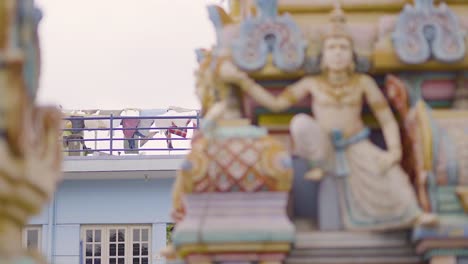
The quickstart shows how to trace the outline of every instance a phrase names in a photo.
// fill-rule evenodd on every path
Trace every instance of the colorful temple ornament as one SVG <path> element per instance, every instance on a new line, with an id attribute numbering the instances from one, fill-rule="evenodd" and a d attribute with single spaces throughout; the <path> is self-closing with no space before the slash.
<path id="1" fill-rule="evenodd" d="M 39 213 L 54 191 L 57 182 L 61 176 L 61 147 L 59 142 L 61 118 L 60 112 L 55 107 L 40 107 L 35 104 L 34 99 L 37 92 L 40 61 L 37 28 L 41 15 L 40 11 L 36 8 L 33 0 L 2 0 L 0 4 L 0 106 L 2 115 L 0 117 L 0 248 L 0 263 L 11 264 L 24 264 L 47 263 L 38 253 L 25 250 L 22 246 L 22 226 L 27 223 L 29 217 Z"/>
<path id="2" fill-rule="evenodd" d="M 429 263 L 433 264 L 462 263 L 468 260 L 467 216 L 468 198 L 466 175 L 466 121 L 468 113 L 451 107 L 462 107 L 463 95 L 468 88 L 466 78 L 467 58 L 465 50 L 466 12 L 467 3 L 457 0 L 448 0 L 436 8 L 432 1 L 406 0 L 340 0 L 345 12 L 331 1 L 278 0 L 274 1 L 230 1 L 228 13 L 218 6 L 211 6 L 209 12 L 216 29 L 217 42 L 213 49 L 198 50 L 197 93 L 202 103 L 203 121 L 199 133 L 193 141 L 193 149 L 182 166 L 174 188 L 175 243 L 166 253 L 174 262 L 199 263 L 222 263 L 230 261 L 288 263 Z M 288 50 L 277 45 L 286 32 L 291 37 L 286 39 Z M 263 213 L 272 214 L 277 221 L 266 224 Z M 330 20 L 324 19 L 331 9 Z M 281 58 L 289 58 L 285 65 Z"/>
<path id="3" fill-rule="evenodd" d="M 452 63 L 464 59 L 466 49 L 465 44 L 465 35 L 461 29 L 458 17 L 451 11 L 447 5 L 443 3 L 437 8 L 434 7 L 434 0 L 415 0 L 415 6 L 406 5 L 399 16 L 393 36 L 393 42 L 395 50 L 399 57 L 404 63 L 413 64 L 420 64 L 432 59 L 445 63 Z"/>
<path id="4" fill-rule="evenodd" d="M 299 28 L 289 15 L 285 14 L 279 17 L 277 13 L 277 0 L 257 0 L 257 16 L 245 19 L 240 26 L 239 38 L 232 42 L 232 57 L 237 66 L 246 71 L 255 71 L 260 70 L 266 65 L 269 55 L 271 54 L 274 65 L 281 70 L 289 72 L 298 70 L 304 64 L 306 43 Z"/>
<path id="5" fill-rule="evenodd" d="M 373 79 L 369 75 L 355 73 L 352 38 L 347 28 L 346 19 L 341 9 L 337 8 L 332 13 L 329 27 L 323 37 L 321 69 L 322 73 L 316 76 L 304 78 L 289 87 L 278 97 L 271 96 L 259 85 L 242 73 L 237 73 L 233 67 L 223 67 L 221 73 L 229 81 L 235 82 L 249 95 L 273 111 L 282 111 L 309 94 L 314 98 L 313 106 L 314 118 L 301 114 L 292 118 L 290 131 L 295 147 L 293 151 L 296 155 L 309 161 L 312 169 L 306 176 L 315 179 L 326 177 L 336 182 L 340 207 L 334 217 L 341 215 L 343 228 L 347 230 L 378 230 L 409 227 L 417 223 L 425 225 L 436 224 L 436 216 L 423 213 L 419 208 L 413 188 L 408 180 L 408 176 L 399 165 L 402 153 L 398 126 L 384 96 Z M 383 151 L 369 142 L 370 130 L 364 126 L 360 114 L 362 110 L 363 100 L 367 101 L 381 126 L 388 151 Z"/>

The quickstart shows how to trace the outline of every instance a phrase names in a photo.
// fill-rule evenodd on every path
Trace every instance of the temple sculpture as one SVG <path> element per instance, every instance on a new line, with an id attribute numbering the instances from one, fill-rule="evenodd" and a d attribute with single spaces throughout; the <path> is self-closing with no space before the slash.
<path id="1" fill-rule="evenodd" d="M 59 142 L 61 118 L 61 114 L 56 108 L 39 106 L 35 105 L 35 98 L 38 88 L 38 81 L 40 70 L 40 52 L 37 31 L 37 27 L 42 15 L 40 10 L 36 8 L 33 0 L 1 0 L 0 5 L 0 121 L 0 254 L 0 263 L 13 264 L 46 263 L 45 259 L 36 252 L 31 252 L 22 248 L 22 228 L 32 216 L 38 214 L 55 190 L 55 186 L 61 175 L 61 147 Z"/>
<path id="2" fill-rule="evenodd" d="M 208 14 L 214 25 L 217 42 L 212 49 L 199 49 L 196 91 L 202 103 L 203 118 L 200 130 L 192 142 L 192 150 L 183 164 L 174 186 L 174 242 L 164 254 L 174 263 L 225 263 L 230 262 L 319 263 L 465 263 L 468 259 L 467 215 L 468 195 L 466 184 L 466 123 L 468 113 L 463 110 L 462 97 L 467 88 L 468 57 L 466 53 L 467 3 L 459 0 L 436 1 L 430 0 L 352 0 L 330 1 L 300 0 L 257 0 L 253 1 L 230 1 L 227 10 L 215 5 L 208 7 Z M 276 219 L 267 224 L 265 218 Z"/>
<path id="3" fill-rule="evenodd" d="M 315 76 L 307 77 L 290 86 L 276 98 L 272 96 L 241 71 L 237 72 L 228 66 L 222 67 L 221 75 L 227 82 L 231 81 L 239 85 L 249 95 L 272 111 L 282 111 L 307 96 L 312 94 L 314 119 L 305 114 L 298 114 L 292 119 L 290 131 L 294 145 L 293 152 L 298 156 L 308 160 L 312 170 L 305 175 L 313 180 L 328 176 L 335 177 L 338 188 L 341 212 L 344 228 L 350 230 L 371 230 L 388 229 L 410 226 L 414 224 L 430 225 L 436 223 L 436 216 L 423 213 L 419 208 L 413 188 L 408 177 L 399 165 L 402 153 L 398 126 L 385 98 L 373 79 L 368 75 L 356 73 L 355 67 L 352 36 L 347 32 L 344 14 L 340 8 L 336 8 L 331 15 L 331 22 L 323 37 L 320 65 L 321 73 Z M 370 132 L 363 123 L 361 115 L 364 100 L 366 100 L 381 126 L 388 150 L 384 151 L 372 144 L 368 139 Z"/>

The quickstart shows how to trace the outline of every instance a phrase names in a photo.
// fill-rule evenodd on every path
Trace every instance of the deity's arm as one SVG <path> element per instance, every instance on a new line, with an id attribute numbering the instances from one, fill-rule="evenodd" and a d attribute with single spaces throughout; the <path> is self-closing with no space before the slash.
<path id="1" fill-rule="evenodd" d="M 310 93 L 308 90 L 310 79 L 305 78 L 291 85 L 286 87 L 285 89 L 280 95 L 276 96 L 273 95 L 260 85 L 253 80 L 247 77 L 248 78 L 243 79 L 239 84 L 243 91 L 249 95 L 256 101 L 260 104 L 266 107 L 274 112 L 279 112 L 284 110 L 290 107 L 306 96 Z"/>
<path id="2" fill-rule="evenodd" d="M 360 84 L 364 86 L 366 99 L 379 123 L 382 129 L 386 145 L 388 150 L 394 157 L 396 162 L 400 161 L 402 156 L 400 134 L 397 122 L 392 112 L 386 99 L 380 90 L 375 82 L 370 76 L 364 75 Z"/>
<path id="3" fill-rule="evenodd" d="M 225 63 L 220 69 L 220 77 L 226 81 L 237 84 L 242 90 L 260 104 L 274 112 L 279 112 L 288 108 L 309 94 L 310 92 L 308 87 L 312 87 L 312 79 L 304 78 L 297 82 L 287 87 L 284 92 L 277 96 L 273 95 L 246 74 L 230 63 Z"/>

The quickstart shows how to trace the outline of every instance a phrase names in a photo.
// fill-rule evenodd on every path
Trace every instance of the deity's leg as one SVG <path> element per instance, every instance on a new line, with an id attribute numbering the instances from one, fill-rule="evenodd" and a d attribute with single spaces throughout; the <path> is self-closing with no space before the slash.
<path id="1" fill-rule="evenodd" d="M 290 131 L 293 142 L 293 154 L 302 158 L 304 158 L 311 162 L 317 162 L 322 161 L 326 158 L 329 141 L 327 137 L 326 137 L 318 123 L 311 116 L 304 114 L 298 114 L 291 120 L 290 127 Z"/>
<path id="2" fill-rule="evenodd" d="M 331 155 L 330 150 L 331 148 L 329 139 L 315 120 L 311 117 L 305 114 L 298 114 L 292 120 L 290 124 L 290 131 L 293 142 L 293 154 L 307 160 L 309 164 L 310 170 L 304 176 L 306 179 L 319 180 L 324 176 L 326 177 L 319 183 L 317 200 L 318 216 L 317 214 L 319 230 L 339 230 L 343 227 L 341 219 L 337 182 L 333 175 L 326 175 L 324 170 L 326 165 L 327 157 Z"/>

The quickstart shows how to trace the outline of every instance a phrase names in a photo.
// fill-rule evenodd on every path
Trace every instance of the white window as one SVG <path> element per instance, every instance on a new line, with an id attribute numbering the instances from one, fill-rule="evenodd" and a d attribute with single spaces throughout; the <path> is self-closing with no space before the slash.
<path id="1" fill-rule="evenodd" d="M 98 228 L 89 228 L 84 231 L 83 245 L 83 249 L 84 253 L 83 255 L 85 260 L 84 264 L 99 264 L 103 263 L 102 260 L 102 230 Z"/>
<path id="2" fill-rule="evenodd" d="M 132 264 L 148 264 L 150 263 L 149 259 L 150 257 L 149 253 L 150 249 L 150 232 L 149 228 L 135 227 L 131 228 L 132 232 L 132 240 L 131 238 L 132 244 Z"/>
<path id="3" fill-rule="evenodd" d="M 84 264 L 150 264 L 151 248 L 151 226 L 124 225 L 120 226 L 108 225 L 101 225 L 99 226 L 82 226 L 82 232 L 83 254 Z"/>
<path id="4" fill-rule="evenodd" d="M 22 242 L 23 240 L 23 247 L 24 247 L 28 249 L 40 251 L 41 246 L 41 242 L 42 236 L 41 237 L 42 230 L 41 226 L 26 226 L 23 230 L 23 237 Z"/>

